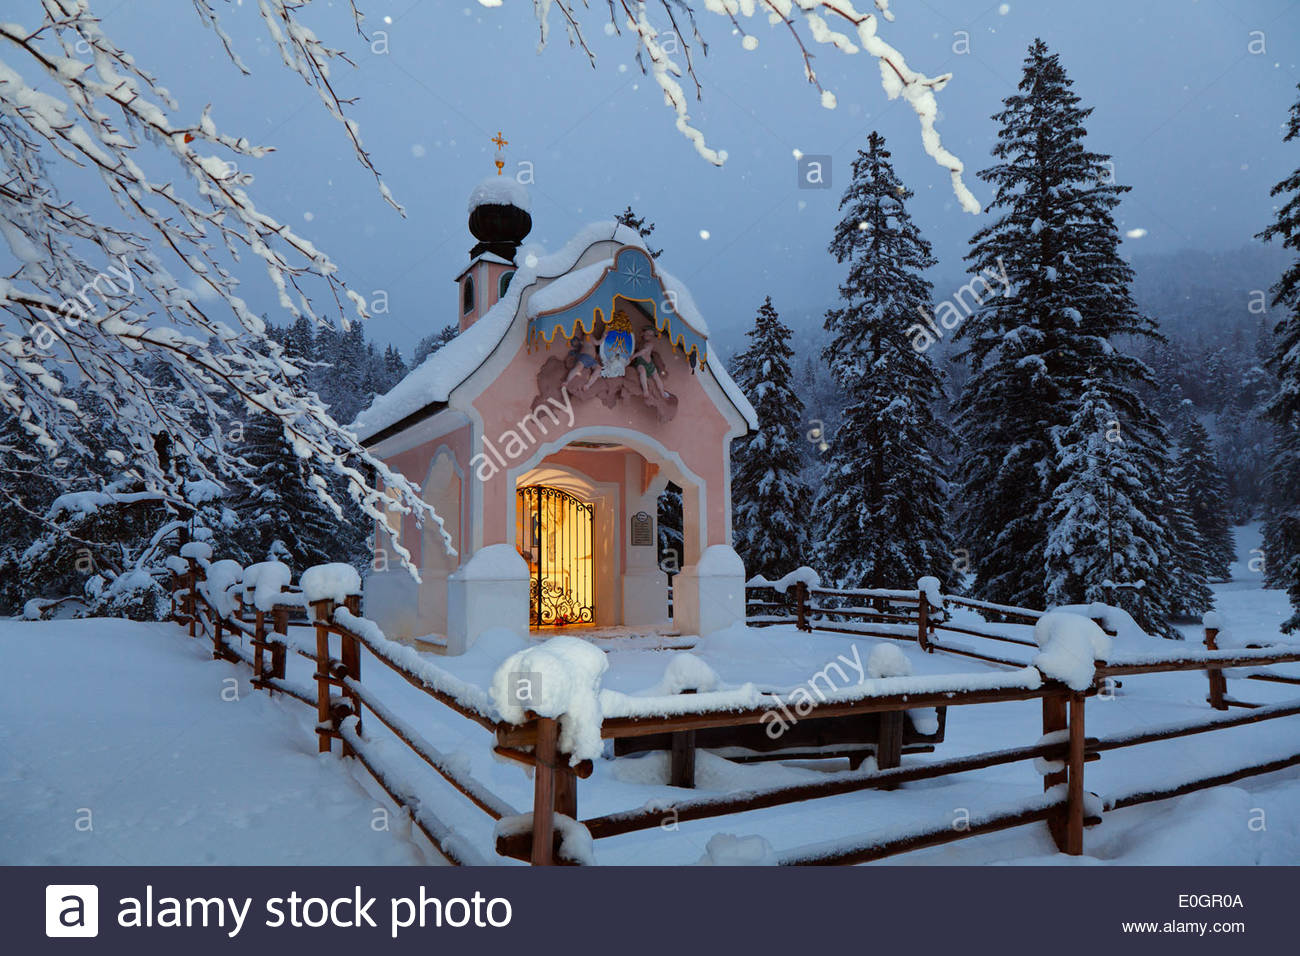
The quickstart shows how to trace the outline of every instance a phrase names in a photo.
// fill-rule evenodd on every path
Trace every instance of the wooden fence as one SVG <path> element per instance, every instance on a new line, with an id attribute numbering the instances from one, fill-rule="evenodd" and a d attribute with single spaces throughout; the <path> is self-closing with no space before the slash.
<path id="1" fill-rule="evenodd" d="M 174 613 L 193 637 L 211 639 L 213 657 L 249 664 L 255 686 L 315 707 L 320 751 L 328 751 L 338 739 L 343 755 L 357 759 L 446 859 L 458 864 L 492 862 L 475 846 L 437 817 L 381 760 L 365 727 L 373 717 L 471 803 L 497 822 L 496 853 L 538 865 L 580 862 L 563 850 L 565 833 L 579 822 L 594 841 L 682 822 L 782 806 L 868 790 L 891 790 L 910 782 L 937 779 L 1023 761 L 1049 761 L 1042 797 L 976 811 L 963 829 L 945 819 L 895 832 L 880 832 L 782 852 L 778 862 L 787 865 L 860 863 L 1026 824 L 1045 822 L 1061 852 L 1082 854 L 1085 827 L 1100 822 L 1103 811 L 1149 802 L 1300 764 L 1300 752 L 1173 784 L 1134 788 L 1105 806 L 1085 787 L 1085 766 L 1106 752 L 1300 714 L 1300 700 L 1263 707 L 1226 697 L 1224 668 L 1253 668 L 1250 678 L 1300 685 L 1300 679 L 1259 670 L 1300 659 L 1296 647 L 1220 651 L 1207 630 L 1207 652 L 1138 663 L 1098 661 L 1094 685 L 1079 692 L 1056 680 L 973 689 L 952 688 L 821 701 L 799 718 L 838 727 L 874 714 L 876 769 L 829 773 L 822 779 L 730 794 L 703 795 L 581 819 L 577 785 L 594 771 L 591 761 L 573 761 L 558 748 L 560 718 L 528 714 L 524 723 L 508 723 L 431 682 L 359 612 L 359 597 L 307 603 L 299 589 L 283 588 L 282 601 L 249 615 L 239 596 L 230 615 L 219 614 L 204 586 L 204 562 L 187 557 L 187 569 L 174 575 Z M 788 623 L 809 630 L 913 640 L 928 653 L 951 653 L 1022 671 L 1026 665 L 991 651 L 952 647 L 943 639 L 951 633 L 991 643 L 1036 647 L 1033 642 L 996 633 L 992 626 L 954 624 L 948 611 L 961 605 L 1007 620 L 1033 624 L 1043 612 L 944 596 L 942 606 L 933 606 L 925 591 L 848 590 L 811 587 L 798 582 L 785 595 L 759 586 L 747 593 L 747 608 L 753 625 Z M 435 747 L 374 692 L 361 675 L 362 651 L 434 701 L 493 734 L 495 754 L 529 767 L 533 774 L 533 803 L 527 814 L 517 811 Z M 1246 715 L 1223 715 L 1099 738 L 1086 736 L 1086 701 L 1117 676 L 1204 669 L 1209 676 L 1212 707 L 1244 706 Z M 906 712 L 920 708 L 947 709 L 1023 700 L 1041 701 L 1041 737 L 1021 746 L 901 766 L 902 728 Z M 700 693 L 666 716 L 605 717 L 600 736 L 636 750 L 636 741 L 654 737 L 670 752 L 671 783 L 692 787 L 695 750 L 706 734 L 751 732 L 782 700 L 738 710 L 713 703 Z M 313 688 L 288 681 L 285 664 L 289 652 L 314 661 Z M 314 647 L 299 647 L 288 632 L 295 614 L 315 629 Z M 251 654 L 225 640 L 234 632 L 249 638 Z"/>
<path id="2" fill-rule="evenodd" d="M 349 595 L 339 606 L 332 600 L 306 602 L 299 588 L 281 587 L 280 600 L 268 610 L 256 609 L 250 622 L 242 593 L 233 595 L 234 612 L 226 616 L 218 612 L 204 588 L 205 570 L 199 560 L 188 556 L 186 572 L 173 574 L 173 618 L 188 626 L 190 636 L 211 640 L 213 658 L 248 664 L 253 672 L 252 686 L 296 700 L 316 709 L 318 750 L 328 753 L 338 739 L 344 756 L 356 758 L 397 805 L 407 810 L 416 826 L 445 858 L 455 864 L 484 864 L 491 860 L 435 815 L 410 787 L 382 764 L 363 729 L 363 712 L 367 710 L 412 752 L 482 811 L 495 820 L 517 815 L 517 811 L 445 755 L 368 691 L 361 677 L 361 648 L 435 702 L 495 733 L 499 723 L 450 694 L 430 685 L 421 675 L 394 658 L 387 640 L 377 639 L 359 615 L 361 595 Z M 293 683 L 286 678 L 286 660 L 290 651 L 314 662 L 313 687 Z M 290 638 L 289 623 L 295 618 L 315 628 L 314 646 L 302 647 Z M 240 634 L 249 639 L 250 653 L 226 641 L 229 634 Z"/>

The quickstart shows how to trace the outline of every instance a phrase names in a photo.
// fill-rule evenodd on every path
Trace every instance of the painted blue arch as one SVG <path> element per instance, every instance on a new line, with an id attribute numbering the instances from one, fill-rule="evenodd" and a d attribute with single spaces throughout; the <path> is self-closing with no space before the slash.
<path id="1" fill-rule="evenodd" d="M 675 308 L 675 296 L 665 288 L 650 256 L 643 250 L 634 246 L 624 246 L 617 250 L 611 263 L 593 287 L 576 301 L 564 307 L 539 314 L 529 319 L 529 341 L 550 343 L 557 334 L 567 339 L 573 338 L 579 328 L 590 333 L 598 323 L 612 317 L 617 297 L 636 302 L 649 312 L 657 330 L 668 337 L 674 348 L 680 348 L 684 355 L 703 364 L 707 358 L 707 339 L 688 324 Z"/>

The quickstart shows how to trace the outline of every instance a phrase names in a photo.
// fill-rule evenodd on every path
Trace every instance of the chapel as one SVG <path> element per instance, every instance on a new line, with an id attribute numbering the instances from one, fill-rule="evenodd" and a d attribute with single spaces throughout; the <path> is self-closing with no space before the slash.
<path id="1" fill-rule="evenodd" d="M 659 265 L 637 232 L 613 221 L 589 225 L 553 254 L 524 245 L 532 226 L 528 191 L 513 179 L 499 175 L 484 181 L 470 194 L 468 227 L 476 242 L 455 284 L 457 335 L 362 412 L 353 426 L 362 442 L 391 468 L 413 481 L 444 522 L 451 548 L 433 523 L 395 513 L 375 533 L 376 562 L 365 583 L 364 612 L 395 639 L 420 639 L 461 654 L 488 630 L 504 627 L 519 633 L 560 629 L 706 634 L 743 620 L 745 572 L 731 544 L 730 442 L 757 425 L 753 408 L 710 351 L 707 326 L 686 288 Z M 658 500 L 670 483 L 681 490 L 683 539 L 669 599 L 669 577 L 660 566 L 657 543 Z M 378 560 L 395 541 L 408 550 L 421 575 L 418 583 L 398 561 Z M 446 314 L 427 316 L 431 330 L 446 324 Z"/>

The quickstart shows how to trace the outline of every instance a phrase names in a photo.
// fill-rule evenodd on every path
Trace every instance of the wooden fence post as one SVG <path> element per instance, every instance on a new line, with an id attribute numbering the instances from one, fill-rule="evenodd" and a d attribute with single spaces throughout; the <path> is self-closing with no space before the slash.
<path id="1" fill-rule="evenodd" d="M 921 649 L 928 653 L 932 652 L 929 640 L 929 604 L 927 596 L 923 589 L 918 589 L 918 644 Z"/>
<path id="2" fill-rule="evenodd" d="M 577 820 L 578 816 L 577 793 L 577 774 L 564 761 L 560 761 L 555 770 L 555 812 Z"/>
<path id="3" fill-rule="evenodd" d="M 808 586 L 803 580 L 796 582 L 795 586 L 796 604 L 796 626 L 798 630 L 808 632 L 812 630 L 807 619 Z"/>
<path id="4" fill-rule="evenodd" d="M 1207 668 L 1207 674 L 1209 682 L 1209 694 L 1208 701 L 1214 710 L 1227 710 L 1229 705 L 1225 702 L 1226 688 L 1226 678 L 1221 668 Z M 1206 627 L 1204 631 L 1204 643 L 1207 650 L 1212 651 L 1217 650 L 1217 639 L 1219 632 L 1219 628 Z"/>
<path id="5" fill-rule="evenodd" d="M 318 751 L 324 753 L 332 750 L 332 737 L 336 735 L 332 722 L 330 685 L 333 679 L 330 672 L 331 664 L 329 646 L 329 623 L 333 616 L 334 602 L 330 598 L 311 603 L 315 619 L 316 643 L 316 667 L 318 722 L 316 730 L 318 737 Z"/>
<path id="6" fill-rule="evenodd" d="M 270 642 L 271 656 L 271 676 L 283 680 L 286 676 L 286 667 L 288 623 L 289 609 L 284 606 L 275 606 L 272 611 L 273 627 L 274 632 L 281 637 L 278 641 Z"/>
<path id="7" fill-rule="evenodd" d="M 196 637 L 197 599 L 196 594 L 198 567 L 195 558 L 186 557 L 188 568 L 186 575 L 187 585 L 187 591 L 184 605 L 189 618 L 188 633 L 191 638 Z"/>
<path id="8" fill-rule="evenodd" d="M 213 610 L 212 656 L 214 660 L 225 660 L 233 656 L 228 654 L 225 649 L 222 637 L 223 633 L 223 619 L 215 607 Z"/>
<path id="9" fill-rule="evenodd" d="M 556 792 L 555 781 L 555 768 L 557 760 L 558 722 L 555 718 L 539 717 L 537 721 L 536 743 L 534 750 L 534 795 L 531 856 L 530 861 L 532 865 L 544 866 L 553 864 L 554 817 Z"/>
<path id="10" fill-rule="evenodd" d="M 345 676 L 359 682 L 361 680 L 360 645 L 356 636 L 345 630 L 341 635 L 341 661 Z M 343 692 L 351 707 L 352 714 L 357 718 L 356 731 L 361 732 L 362 707 L 360 697 L 354 692 L 344 687 Z M 345 608 L 354 615 L 360 616 L 361 595 L 347 595 L 344 602 Z M 344 756 L 352 756 L 352 749 L 345 739 L 343 748 Z"/>
<path id="11" fill-rule="evenodd" d="M 254 687 L 264 687 L 265 674 L 264 659 L 264 652 L 267 646 L 266 639 L 265 612 L 260 609 L 255 609 L 254 626 L 254 638 L 253 642 L 254 654 L 254 678 L 252 682 Z"/>
<path id="12" fill-rule="evenodd" d="M 695 788 L 696 750 L 696 730 L 676 731 L 671 734 L 670 767 L 670 786 L 686 788 Z M 698 692 L 694 689 L 683 689 L 681 694 L 694 694 Z"/>
<path id="13" fill-rule="evenodd" d="M 876 754 L 877 770 L 883 770 L 896 768 L 901 765 L 901 755 L 904 715 L 902 711 L 888 711 L 879 713 L 879 727 Z M 885 787 L 881 789 L 896 789 L 893 787 Z"/>
<path id="14" fill-rule="evenodd" d="M 1084 804 L 1085 729 L 1085 713 L 1086 697 L 1076 693 L 1069 700 L 1069 739 L 1067 773 L 1066 853 L 1077 856 L 1083 854 Z"/>
<path id="15" fill-rule="evenodd" d="M 1067 729 L 1067 701 L 1061 696 L 1054 695 L 1042 697 L 1042 732 L 1044 736 L 1062 731 Z M 1047 820 L 1050 833 L 1059 851 L 1066 852 L 1066 835 L 1065 814 L 1055 813 Z M 1063 770 L 1044 775 L 1043 782 L 1044 792 L 1067 782 L 1067 772 Z"/>

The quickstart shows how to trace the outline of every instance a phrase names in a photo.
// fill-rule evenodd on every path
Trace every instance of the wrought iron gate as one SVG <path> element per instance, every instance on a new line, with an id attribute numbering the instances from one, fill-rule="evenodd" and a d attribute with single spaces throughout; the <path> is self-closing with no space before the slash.
<path id="1" fill-rule="evenodd" d="M 562 490 L 546 486 L 529 486 L 517 490 L 517 541 L 520 552 L 529 564 L 531 574 L 530 597 L 530 621 L 535 626 L 555 626 L 579 623 L 591 623 L 594 619 L 594 508 Z"/>

